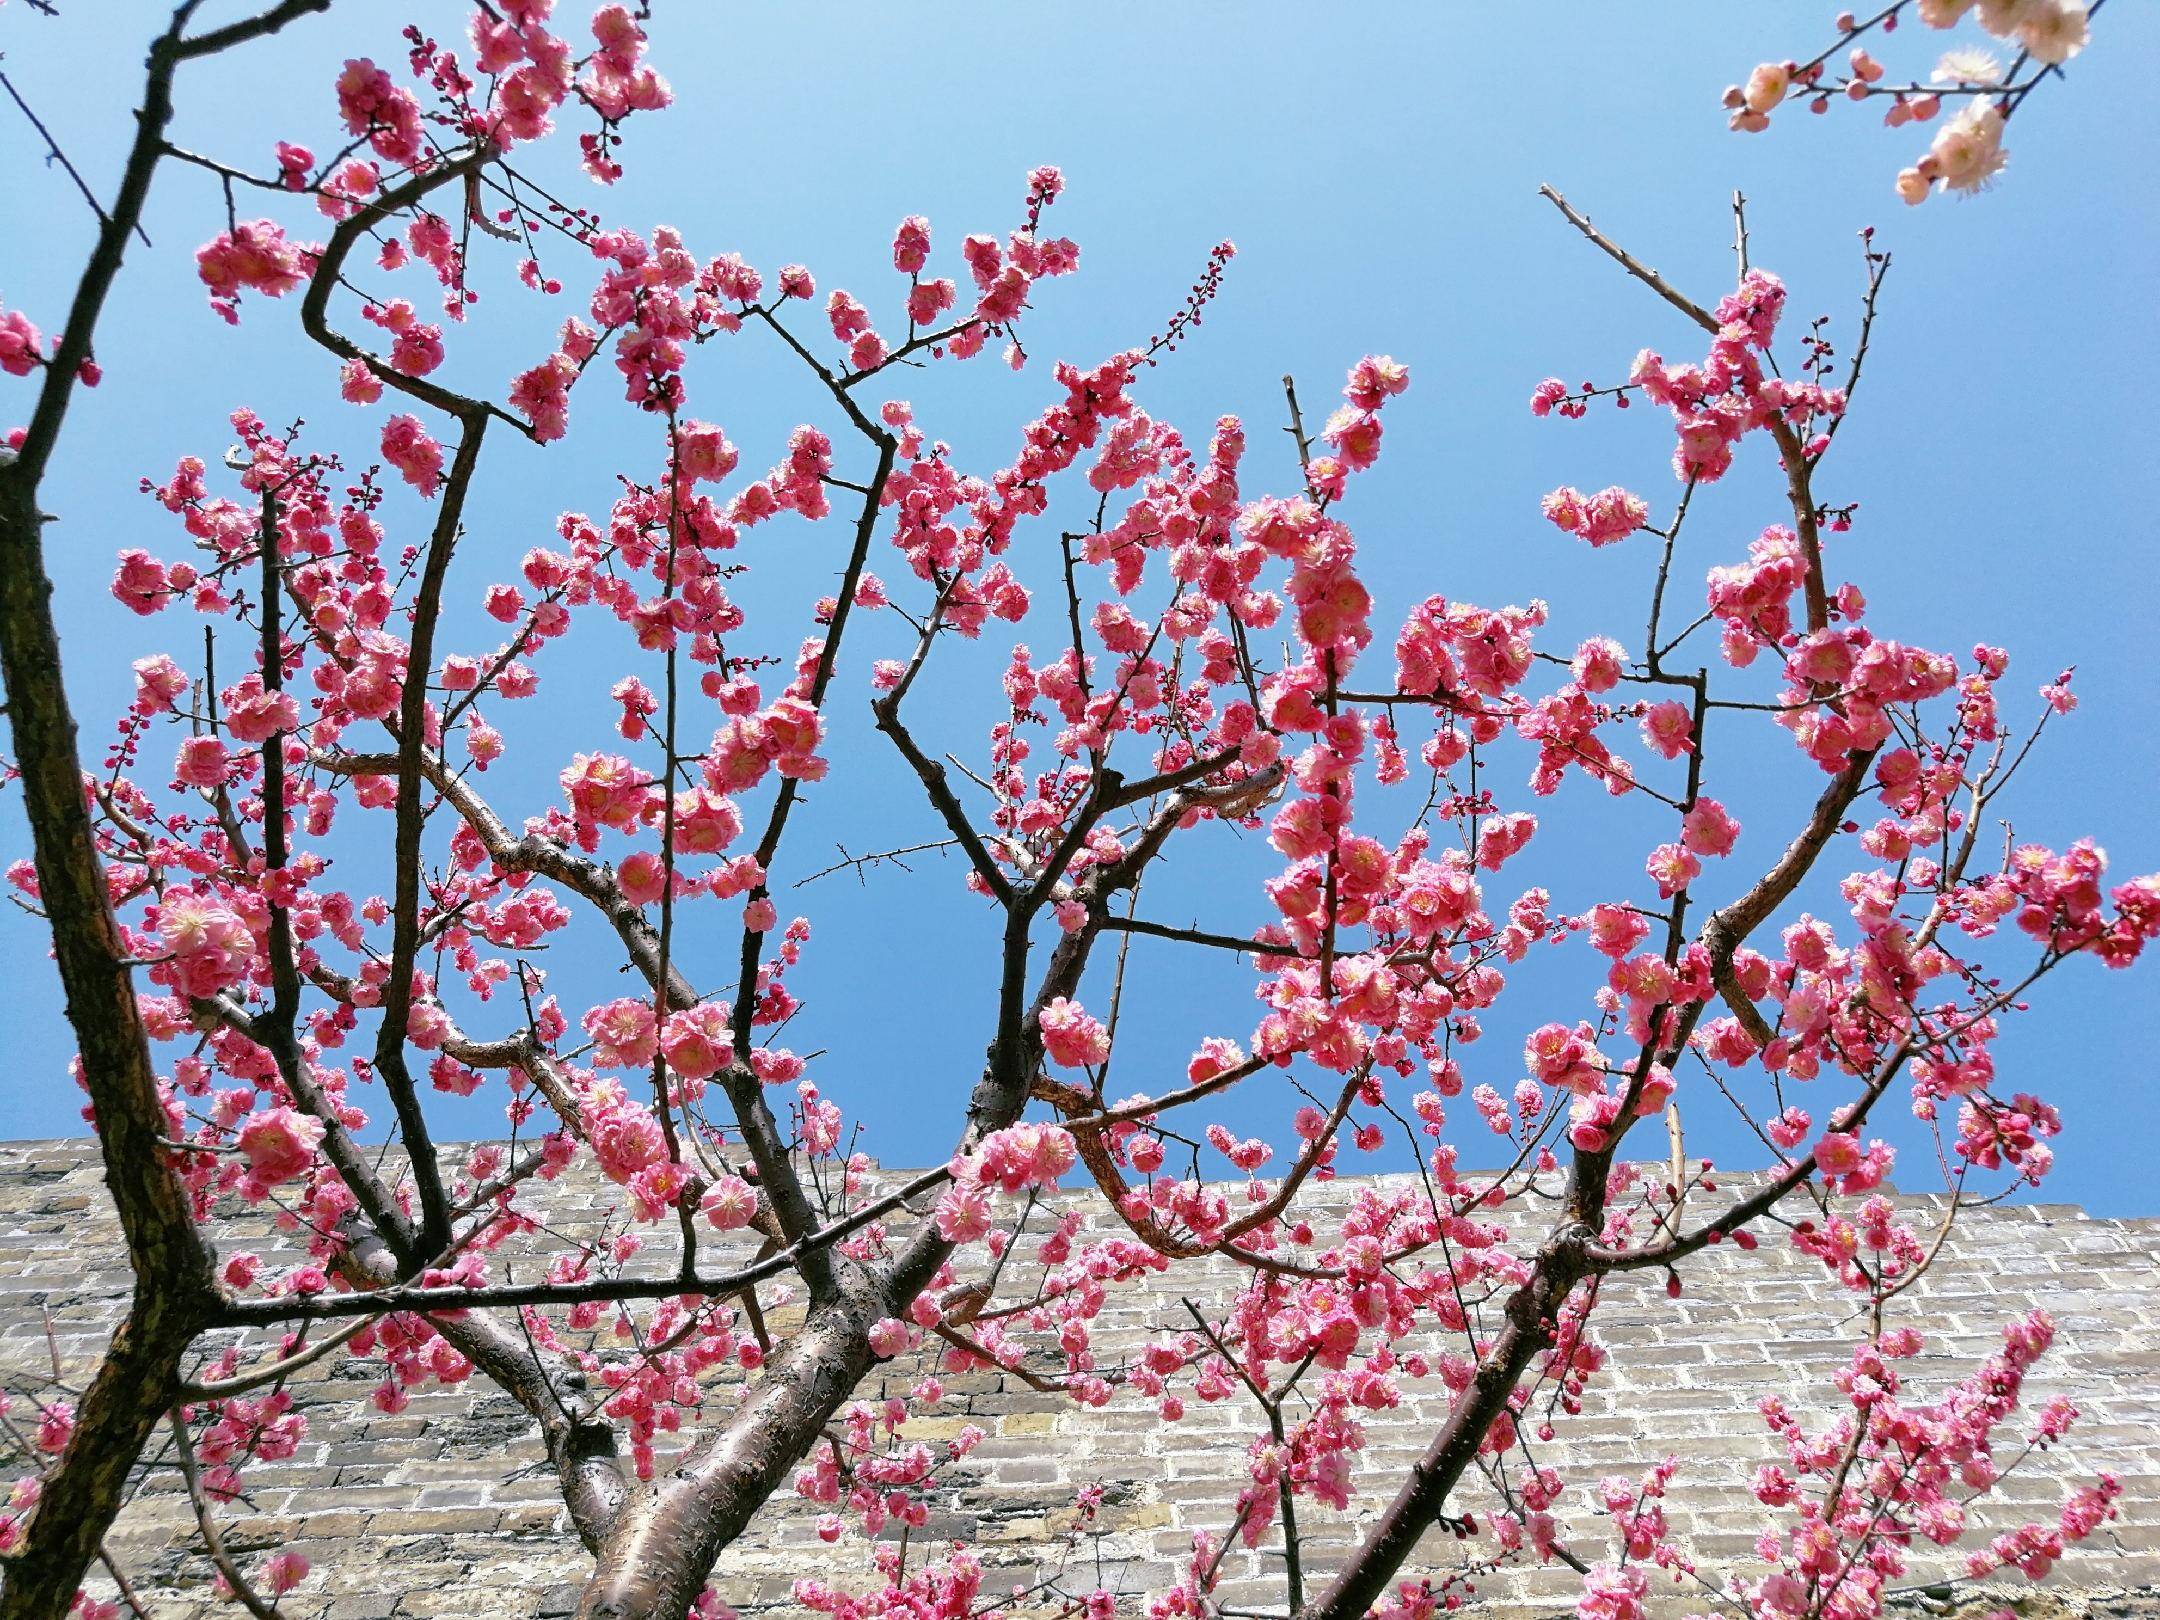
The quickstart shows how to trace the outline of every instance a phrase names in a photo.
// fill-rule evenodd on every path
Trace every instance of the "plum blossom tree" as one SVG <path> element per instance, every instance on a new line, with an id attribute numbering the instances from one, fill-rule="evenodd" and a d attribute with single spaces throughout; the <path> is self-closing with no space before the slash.
<path id="1" fill-rule="evenodd" d="M 1156 1579 L 1151 1617 L 1206 1615 L 1227 1548 L 1279 1541 L 1289 1613 L 1422 1619 L 1510 1560 L 1573 1563 L 1593 1620 L 1633 1620 L 1656 1576 L 1763 1619 L 1873 1616 L 1915 1537 L 1955 1543 L 2006 1425 L 2052 1443 L 2072 1414 L 2019 1415 L 2020 1382 L 2052 1331 L 2031 1315 L 1973 1377 L 1932 1396 L 1907 1384 L 1921 1332 L 1894 1305 L 1940 1249 L 1879 1192 L 1893 1152 L 1867 1128 L 1893 1093 L 1936 1127 L 1957 1204 L 2045 1176 L 2056 1112 L 1997 1075 L 1990 1050 L 2035 983 L 2077 958 L 2127 968 L 2160 929 L 2160 878 L 2109 884 L 2092 844 L 1991 843 L 1987 814 L 2071 697 L 2065 676 L 2020 699 L 2002 649 L 1938 652 L 1892 639 L 1834 559 L 1854 509 L 1817 488 L 1850 407 L 1887 258 L 1870 248 L 1866 304 L 1849 354 L 1818 324 L 1777 360 L 1788 289 L 1743 256 L 1731 291 L 1698 303 L 1548 193 L 1567 223 L 1694 330 L 1682 359 L 1643 350 L 1616 384 L 1536 386 L 1538 417 L 1637 403 L 1670 415 L 1677 497 L 1556 489 L 1542 510 L 1567 535 L 1656 557 L 1642 638 L 1542 648 L 1543 603 L 1492 609 L 1431 594 L 1380 649 L 1347 510 L 1410 371 L 1383 355 L 1358 359 L 1317 434 L 1286 382 L 1289 454 L 1264 469 L 1231 416 L 1190 437 L 1146 411 L 1146 377 L 1200 325 L 1233 253 L 1224 243 L 1156 336 L 1090 363 L 1057 363 L 1008 463 L 971 473 L 894 390 L 913 366 L 1028 361 L 1026 313 L 1080 258 L 1049 224 L 1061 176 L 1033 170 L 1010 231 L 967 236 L 946 265 L 921 217 L 894 234 L 894 285 L 866 297 L 611 223 L 544 190 L 526 155 L 565 124 L 603 187 L 628 159 L 624 126 L 669 102 L 638 11 L 610 3 L 561 33 L 543 0 L 482 0 L 454 45 L 413 27 L 394 66 L 347 61 L 321 141 L 279 143 L 273 173 L 173 147 L 166 133 L 181 69 L 328 6 L 291 0 L 202 31 L 189 2 L 152 45 L 135 145 L 56 339 L 9 310 L 0 357 L 34 392 L 0 475 L 0 654 L 34 853 L 8 876 L 47 920 L 136 1287 L 126 1321 L 86 1389 L 32 1391 L 6 1415 L 25 1460 L 0 1517 L 1 1616 L 121 1613 L 79 1591 L 146 1443 L 168 1436 L 222 1591 L 269 1617 L 306 1565 L 230 1551 L 251 1463 L 290 1454 L 306 1427 L 287 1381 L 330 1356 L 378 1367 L 377 1406 L 478 1375 L 527 1409 L 593 1568 L 580 1613 L 621 1620 L 720 1614 L 714 1560 L 779 1490 L 819 1502 L 864 1579 L 796 1588 L 816 1612 L 964 1616 L 999 1606 L 967 1548 L 894 1551 L 977 1430 L 934 1448 L 899 1431 L 948 1398 L 935 1369 L 883 1404 L 853 1398 L 876 1363 L 928 1351 L 945 1372 L 995 1365 L 1087 1408 L 1230 1403 L 1251 1420 L 1249 1477 L 1228 1520 Z M 239 199 L 196 257 L 207 297 L 228 320 L 297 319 L 355 416 L 303 432 L 237 412 L 234 449 L 146 482 L 173 540 L 121 555 L 113 592 L 148 620 L 207 625 L 202 661 L 151 651 L 98 770 L 78 756 L 42 562 L 40 488 L 152 178 L 191 169 Z M 1554 1510 L 1574 1481 L 1544 1443 L 1607 1362 L 1594 1315 L 1605 1285 L 1767 1233 L 1819 1259 L 1859 1306 L 1835 1417 L 1817 1429 L 1773 1399 L 1759 1564 L 1699 1569 L 1666 1529 L 1671 1462 L 1597 1485 L 1612 1547 L 1570 1547 Z M 951 1110 L 949 1160 L 912 1177 L 872 1174 L 816 1061 L 787 1044 L 812 922 L 780 911 L 805 784 L 841 792 L 865 762 L 826 756 L 828 716 L 862 702 L 1000 943 L 973 971 L 997 993 L 979 1076 L 918 1081 Z M 1132 935 L 1249 960 L 1262 1015 L 1250 1029 L 1196 1029 L 1181 1080 L 1109 1080 L 1121 996 L 1088 967 Z M 609 496 L 512 561 L 475 533 L 468 501 L 485 450 L 513 437 L 550 447 L 616 390 L 650 430 L 645 464 L 604 476 L 547 450 L 566 487 Z M 1525 874 L 1542 798 L 1578 774 L 1661 826 L 1572 910 Z M 1139 905 L 1148 872 L 1233 827 L 1262 829 L 1279 860 L 1253 931 L 1152 921 Z M 480 264 L 502 257 L 537 299 L 587 279 L 553 346 L 494 388 L 444 380 Z M 719 425 L 693 414 L 697 349 L 773 343 L 819 390 L 824 425 Z M 1781 470 L 1784 507 L 1694 595 L 1681 561 L 1691 501 L 1747 455 Z M 1218 1316 L 1165 1321 L 1132 1359 L 1100 1356 L 1090 1326 L 1120 1287 L 1209 1260 L 1243 1279 Z M 576 747 L 519 715 L 572 635 L 621 660 L 619 736 Z M 924 701 L 964 642 L 1017 632 L 976 764 L 953 763 Z M 1710 743 L 1749 726 L 1783 731 L 1799 787 L 1781 824 L 1742 829 Z M 1453 1392 L 1452 1411 L 1400 1479 L 1357 1479 L 1362 1417 L 1428 1376 Z M 1567 953 L 1592 985 L 1495 1064 L 1475 1043 L 1530 954 Z M 826 535 L 838 587 L 762 619 L 741 601 L 783 513 Z M 1970 1569 L 2037 1573 L 2114 1511 L 2104 1476 L 2040 1521 L 1972 1549 Z M 1690 1093 L 1745 1120 L 1772 1169 L 1743 1192 L 1682 1151 L 1677 1112 Z M 584 1160 L 616 1191 L 606 1236 L 574 1242 L 532 1218 L 532 1189 Z M 1417 1191 L 1371 1185 L 1331 1216 L 1302 1195 L 1393 1135 L 1417 1149 Z M 1336 1568 L 1306 1568 L 1299 1503 L 1380 1508 Z M 543 945 L 611 956 L 633 988 L 593 1002 L 551 986 Z M 508 1140 L 448 1150 L 432 1096 L 499 1096 Z M 1291 1073 L 1312 1100 L 1257 1137 L 1223 1117 L 1269 1071 Z M 512 805 L 485 784 L 515 736 L 559 774 L 559 798 Z M 305 1253 L 275 1265 L 220 1240 L 232 1212 L 270 1206 Z M 1121 1600 L 1067 1572 L 1024 1595 L 1030 1607 L 1106 1620 Z M 489 644 L 447 632 L 453 581 L 500 627 Z M 1472 1546 L 1459 1570 L 1407 1563 L 1435 1524 Z M 701 990 L 686 953 L 725 937 L 734 980 Z M 388 839 L 381 893 L 335 828 Z M 1671 1158 L 1626 1159 L 1631 1132 L 1663 1118 Z M 780 1339 L 763 1314 L 784 1288 L 806 1316 Z M 1526 1238 L 1499 1215 L 1559 1188 Z"/>

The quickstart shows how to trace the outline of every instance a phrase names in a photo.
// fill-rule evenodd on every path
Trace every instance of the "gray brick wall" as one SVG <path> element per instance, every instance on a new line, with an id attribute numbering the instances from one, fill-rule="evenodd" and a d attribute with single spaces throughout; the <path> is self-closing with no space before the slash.
<path id="1" fill-rule="evenodd" d="M 571 1535 L 528 1419 L 483 1379 L 420 1394 L 394 1418 L 366 1403 L 380 1366 L 332 1358 L 294 1384 L 312 1426 L 295 1458 L 249 1471 L 255 1512 L 239 1516 L 236 1550 L 289 1544 L 307 1553 L 315 1572 L 282 1606 L 290 1620 L 447 1616 L 526 1620 L 568 1613 L 588 1562 Z M 1956 1556 L 1916 1550 L 1905 1605 L 1930 1614 L 1985 1614 L 2007 1602 L 2024 1614 L 2160 1613 L 2160 1221 L 2093 1220 L 2071 1206 L 2031 1205 L 1965 1211 L 1941 1263 L 1908 1297 L 1931 1342 L 1914 1376 L 1947 1384 L 1992 1350 L 2005 1318 L 2039 1304 L 2059 1319 L 2058 1343 L 2029 1386 L 2029 1404 L 2066 1391 L 2083 1413 L 2070 1442 L 2009 1482 L 1974 1533 L 2053 1513 L 2067 1481 L 2113 1471 L 2126 1485 L 2124 1517 L 2067 1557 L 2047 1586 L 1927 1592 L 1958 1569 Z M 1616 1278 L 1596 1318 L 1613 1360 L 1547 1451 L 1569 1476 L 1568 1522 L 1585 1557 L 1603 1555 L 1586 1490 L 1604 1473 L 1635 1473 L 1669 1452 L 1683 1458 L 1670 1515 L 1704 1569 L 1746 1573 L 1765 1517 L 1742 1481 L 1777 1452 L 1753 1407 L 1770 1390 L 1801 1401 L 1844 1359 L 1851 1303 L 1813 1261 L 1769 1240 L 1753 1255 L 1715 1247 L 1687 1264 L 1684 1297 L 1668 1301 L 1661 1278 Z M 978 1546 L 998 1583 L 1022 1581 L 1056 1553 L 1080 1485 L 1107 1486 L 1102 1535 L 1088 1550 L 1126 1590 L 1144 1592 L 1186 1555 L 1194 1528 L 1222 1529 L 1242 1477 L 1250 1411 L 1193 1402 L 1175 1427 L 1128 1399 L 1085 1413 L 997 1372 L 946 1379 L 956 1398 L 907 1433 L 938 1439 L 973 1421 L 991 1436 L 939 1489 L 931 1531 Z M 85 1142 L 0 1143 L 0 1382 L 17 1393 L 40 1384 L 57 1353 L 65 1377 L 81 1379 L 117 1318 L 127 1282 L 96 1158 Z M 109 1543 L 152 1613 L 177 1619 L 235 1611 L 211 1601 L 188 1510 L 170 1470 L 149 1469 Z M 740 1608 L 790 1608 L 790 1582 L 806 1572 L 848 1578 L 861 1556 L 838 1559 L 816 1539 L 809 1506 L 783 1494 L 725 1557 L 715 1579 Z M 1096 1328 L 1099 1354 L 1109 1361 L 1184 1318 L 1179 1295 L 1221 1296 L 1236 1284 L 1226 1268 L 1183 1268 L 1161 1285 L 1118 1289 Z M 1436 1380 L 1391 1412 L 1371 1414 L 1363 1476 L 1384 1497 L 1390 1475 L 1420 1451 L 1446 1405 Z M 1525 1567 L 1481 1579 L 1480 1606 L 1519 1614 L 1565 1611 L 1577 1582 L 1566 1569 Z M 1259 1609 L 1281 1604 L 1280 1554 L 1266 1547 L 1229 1557 L 1222 1602 Z M 1308 1569 L 1324 1573 L 1354 1538 L 1357 1519 L 1302 1504 Z M 596 1217 L 600 1189 L 574 1175 L 545 1190 L 551 1218 L 573 1228 Z M 1436 1532 L 1418 1554 L 1427 1573 L 1455 1566 L 1463 1548 Z M 233 1246 L 279 1247 L 265 1220 L 235 1222 Z M 1658 1605 L 1673 1613 L 1716 1608 L 1700 1591 L 1673 1590 Z M 1315 1194 L 1333 1204 L 1355 1184 L 1341 1181 Z"/>

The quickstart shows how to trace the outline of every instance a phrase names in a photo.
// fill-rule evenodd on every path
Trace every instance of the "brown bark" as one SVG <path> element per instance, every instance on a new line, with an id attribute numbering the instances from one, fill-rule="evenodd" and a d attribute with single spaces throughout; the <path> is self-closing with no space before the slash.
<path id="1" fill-rule="evenodd" d="M 22 452 L 0 470 L 0 662 L 38 881 L 107 1173 L 137 1285 L 132 1309 L 81 1405 L 73 1437 L 50 1477 L 20 1552 L 8 1561 L 0 1611 L 5 1620 L 44 1620 L 64 1612 L 118 1506 L 129 1469 L 178 1384 L 180 1358 L 214 1301 L 209 1255 L 159 1144 L 165 1123 L 152 1061 L 88 814 L 74 722 L 60 676 L 60 651 L 43 553 L 38 485 L 73 384 L 58 368 L 73 353 L 78 366 L 141 207 L 170 107 L 173 60 L 170 36 L 152 54 L 146 97 L 121 193 L 85 273 Z"/>
<path id="2" fill-rule="evenodd" d="M 39 884 L 87 1090 L 91 1098 L 108 1187 L 120 1219 L 136 1284 L 130 1313 L 80 1405 L 74 1435 L 49 1479 L 20 1551 L 6 1562 L 0 1620 L 39 1620 L 63 1612 L 117 1510 L 129 1468 L 178 1387 L 181 1357 L 216 1303 L 210 1256 L 159 1144 L 165 1115 L 88 814 L 71 713 L 59 678 L 60 656 L 43 559 L 36 491 L 17 463 L 0 470 L 0 658 Z"/>
<path id="3" fill-rule="evenodd" d="M 1552 1345 L 1558 1309 L 1581 1279 L 1610 1267 L 1610 1257 L 1594 1247 L 1604 1218 L 1609 1173 L 1620 1144 L 1617 1139 L 1599 1152 L 1577 1154 L 1571 1170 L 1567 1219 L 1540 1249 L 1531 1278 L 1507 1300 L 1507 1326 L 1483 1359 L 1472 1385 L 1412 1470 L 1379 1521 L 1325 1592 L 1298 1612 L 1295 1620 L 1356 1620 L 1379 1599 L 1424 1532 L 1439 1518 L 1450 1494 L 1536 1354 Z M 1823 790 L 1806 824 L 1770 869 L 1744 894 L 1706 920 L 1701 936 L 1719 970 L 1728 970 L 1738 947 L 1792 894 L 1833 836 L 1863 783 L 1874 752 L 1857 753 Z M 1700 1003 L 1691 1006 L 1657 1056 L 1669 1065 L 1691 1035 Z"/>
<path id="4" fill-rule="evenodd" d="M 529 1337 L 490 1314 L 460 1312 L 426 1317 L 439 1334 L 525 1409 L 539 1424 L 543 1444 L 578 1535 L 589 1551 L 600 1553 L 628 1495 L 628 1483 L 618 1460 L 616 1434 L 611 1424 L 578 1415 L 579 1397 L 554 1380 Z M 400 1274 L 399 1260 L 386 1241 L 352 1219 L 346 1228 L 347 1246 L 337 1260 L 339 1272 L 364 1295 L 394 1283 Z"/>
<path id="5" fill-rule="evenodd" d="M 130 1470 L 154 1425 L 177 1397 L 181 1359 L 218 1302 L 210 1250 L 195 1226 L 184 1190 L 163 1155 L 164 1115 L 150 1052 L 92 830 L 43 553 L 39 490 L 102 310 L 142 211 L 172 113 L 171 86 L 179 63 L 272 33 L 329 0 L 288 0 L 192 40 L 183 33 L 197 6 L 190 0 L 150 49 L 137 129 L 112 206 L 105 211 L 18 452 L 0 465 L 0 669 L 38 880 L 111 1194 L 121 1223 L 134 1279 L 132 1306 L 78 1408 L 72 1439 L 49 1475 L 20 1549 L 4 1564 L 0 1620 L 49 1620 L 65 1611 L 118 1508 Z"/>
<path id="6" fill-rule="evenodd" d="M 86 808 L 73 721 L 59 677 L 59 648 L 43 561 L 34 487 L 18 476 L 19 463 L 0 471 L 0 669 L 4 671 L 14 750 L 20 768 L 39 884 L 97 1128 L 108 1186 L 119 1215 L 136 1284 L 131 1309 L 78 1409 L 75 1432 L 46 1486 L 21 1551 L 6 1563 L 0 1620 L 25 1620 L 62 1613 L 117 1510 L 130 1467 L 179 1385 L 180 1359 L 216 1303 L 210 1256 L 159 1144 L 165 1116 Z"/>
<path id="7" fill-rule="evenodd" d="M 51 1620 L 65 1613 L 118 1510 L 132 1468 L 150 1434 L 178 1397 L 180 1359 L 202 1325 L 200 1304 L 183 1289 L 168 1290 L 154 1283 L 137 1287 L 133 1303 L 77 1409 L 75 1433 L 49 1477 L 21 1549 L 0 1565 L 0 1620 Z"/>
<path id="8" fill-rule="evenodd" d="M 392 1099 L 419 1195 L 422 1217 L 402 1260 L 408 1276 L 449 1245 L 451 1217 L 436 1153 L 405 1054 L 420 930 L 421 844 L 426 814 L 419 793 L 434 634 L 450 559 L 460 533 L 464 501 L 472 481 L 488 417 L 477 410 L 465 418 L 427 551 L 412 627 L 399 720 L 405 745 L 400 757 L 395 811 L 393 949 L 375 1052 L 376 1067 Z"/>
<path id="9" fill-rule="evenodd" d="M 578 1620 L 683 1620 L 720 1554 L 747 1525 L 874 1363 L 868 1332 L 879 1318 L 902 1314 L 954 1250 L 932 1221 L 924 1220 L 893 1259 L 875 1270 L 838 1261 L 832 1291 L 815 1302 L 805 1326 L 785 1345 L 730 1419 L 671 1473 L 634 1497 L 620 1514 L 582 1599 Z M 1060 937 L 1029 996 L 1030 923 L 1047 903 L 1062 861 L 1008 908 L 1001 957 L 999 1019 L 956 1151 L 962 1156 L 1021 1115 L 1042 1060 L 1038 1015 L 1048 1001 L 1075 991 L 1113 895 L 1134 883 L 1190 807 L 1222 799 L 1221 791 L 1186 785 L 1173 793 L 1122 859 L 1092 871 L 1076 890 L 1090 914 L 1089 926 Z M 1124 785 L 1105 774 L 1088 814 L 1099 815 Z M 1272 786 L 1273 776 L 1228 790 L 1232 800 Z M 898 729 L 891 707 L 880 711 L 881 724 Z"/>
<path id="10" fill-rule="evenodd" d="M 1439 1518 L 1450 1494 L 1475 1457 L 1494 1421 L 1505 1411 L 1518 1382 L 1534 1357 L 1552 1344 L 1558 1311 L 1584 1270 L 1587 1228 L 1564 1228 L 1542 1248 L 1532 1278 L 1509 1297 L 1506 1327 L 1482 1362 L 1469 1388 L 1409 1473 L 1391 1503 L 1359 1549 L 1322 1595 L 1296 1612 L 1296 1620 L 1355 1620 L 1375 1605 L 1423 1535 Z"/>
<path id="11" fill-rule="evenodd" d="M 671 1472 L 632 1500 L 619 1515 L 577 1611 L 579 1620 L 683 1620 L 718 1556 L 763 1506 L 875 1361 L 867 1340 L 872 1324 L 887 1313 L 890 1304 L 865 1271 L 852 1265 L 842 1274 L 835 1299 L 818 1307 L 778 1354 L 725 1425 Z"/>

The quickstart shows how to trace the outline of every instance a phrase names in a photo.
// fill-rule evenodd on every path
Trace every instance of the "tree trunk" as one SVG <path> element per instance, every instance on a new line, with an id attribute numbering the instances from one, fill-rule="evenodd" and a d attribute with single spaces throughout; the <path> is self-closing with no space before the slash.
<path id="1" fill-rule="evenodd" d="M 137 1289 L 131 1308 L 79 1406 L 70 1442 L 47 1480 L 21 1550 L 4 1562 L 5 1584 L 0 1587 L 0 1620 L 52 1620 L 65 1614 L 120 1507 L 130 1474 L 151 1432 L 178 1400 L 181 1359 L 201 1328 L 201 1312 L 187 1296 L 152 1284 Z"/>
<path id="2" fill-rule="evenodd" d="M 1557 1314 L 1581 1274 L 1589 1229 L 1578 1226 L 1564 1229 L 1542 1248 L 1532 1277 L 1510 1296 L 1506 1308 L 1508 1323 L 1455 1408 L 1404 1481 L 1385 1513 L 1324 1593 L 1300 1609 L 1293 1620 L 1357 1620 L 1374 1607 L 1423 1534 L 1440 1518 L 1452 1490 L 1475 1458 L 1494 1420 L 1501 1416 L 1533 1356 L 1552 1345 Z"/>
<path id="3" fill-rule="evenodd" d="M 843 1271 L 837 1299 L 814 1307 L 809 1318 L 772 1361 L 729 1420 L 669 1473 L 640 1490 L 620 1511 L 577 1612 L 578 1620 L 683 1620 L 719 1556 L 777 1490 L 875 1361 L 868 1342 L 870 1328 L 886 1311 L 886 1304 L 868 1273 L 852 1265 Z"/>
<path id="4" fill-rule="evenodd" d="M 211 1258 L 161 1146 L 166 1124 L 152 1061 L 92 832 L 50 605 L 51 586 L 43 563 L 35 484 L 14 464 L 0 467 L 0 666 L 34 848 L 35 868 L 97 1129 L 108 1185 L 123 1227 L 135 1282 L 133 1306 L 80 1406 L 75 1433 L 50 1477 L 20 1551 L 6 1562 L 0 1620 L 50 1620 L 64 1613 L 119 1506 L 127 1475 L 149 1433 L 175 1399 L 182 1357 L 216 1301 Z"/>

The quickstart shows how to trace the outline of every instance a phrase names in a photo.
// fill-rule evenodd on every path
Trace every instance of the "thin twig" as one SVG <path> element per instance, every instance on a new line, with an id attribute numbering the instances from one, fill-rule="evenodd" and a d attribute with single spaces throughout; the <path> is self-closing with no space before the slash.
<path id="1" fill-rule="evenodd" d="M 74 182 L 85 201 L 102 224 L 110 225 L 110 217 L 90 187 L 61 148 L 49 129 L 30 106 L 5 72 L 0 70 L 0 87 L 5 90 L 48 146 L 48 160 L 58 162 Z M 152 245 L 139 220 L 133 223 L 134 233 L 146 248 Z"/>

